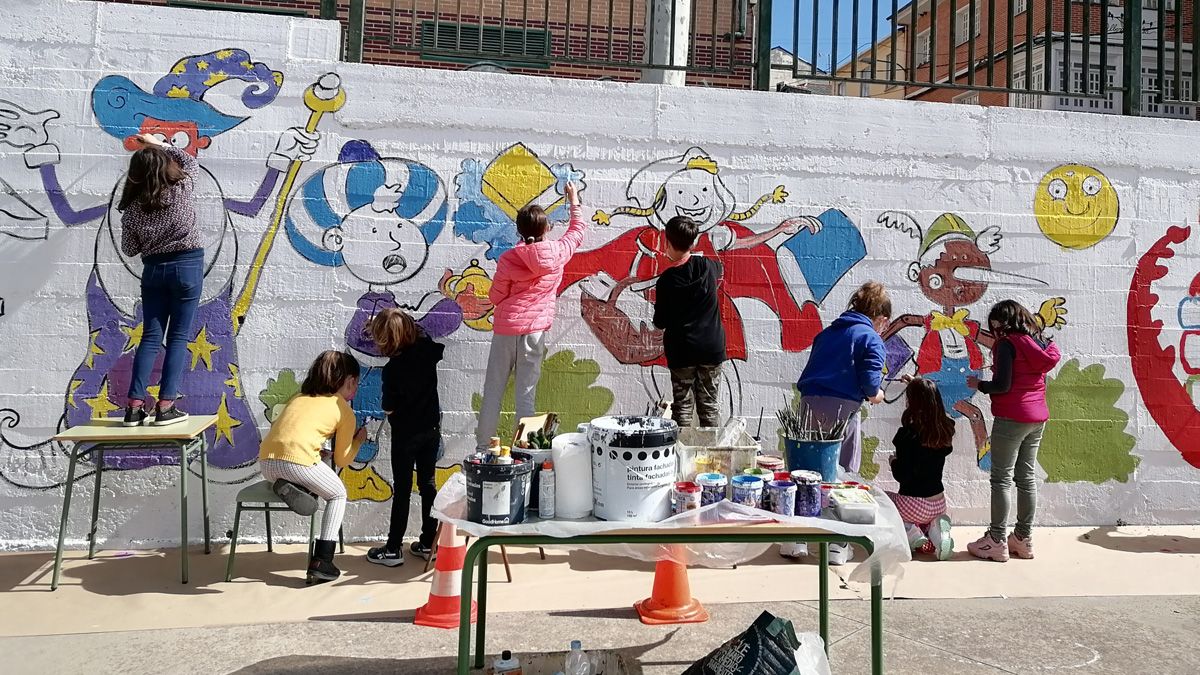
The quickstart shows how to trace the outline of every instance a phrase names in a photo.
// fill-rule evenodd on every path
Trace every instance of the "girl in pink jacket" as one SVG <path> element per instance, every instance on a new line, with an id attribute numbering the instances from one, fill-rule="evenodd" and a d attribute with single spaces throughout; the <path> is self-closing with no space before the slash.
<path id="1" fill-rule="evenodd" d="M 1034 558 L 1031 531 L 1036 506 L 1037 490 L 1036 462 L 1045 424 L 1049 416 L 1045 393 L 1045 377 L 1060 361 L 1060 352 L 1054 343 L 1043 337 L 1041 326 L 1027 309 L 1013 300 L 1004 300 L 993 307 L 988 318 L 989 327 L 996 339 L 993 349 L 993 379 L 988 382 L 969 377 L 967 385 L 991 396 L 994 421 L 991 437 L 991 522 L 988 533 L 968 546 L 969 553 L 979 558 L 1004 562 L 1012 555 L 1024 559 Z M 1017 489 L 1017 519 L 1013 533 L 1005 539 L 1010 506 L 1010 490 L 1015 480 Z"/>
<path id="2" fill-rule="evenodd" d="M 477 448 L 483 452 L 498 426 L 501 402 L 509 377 L 515 371 L 516 419 L 533 416 L 537 386 L 546 349 L 545 338 L 555 319 L 557 291 L 561 283 L 565 266 L 582 242 L 585 228 L 576 186 L 567 182 L 565 189 L 569 204 L 570 221 L 567 232 L 558 240 L 544 239 L 550 228 L 546 213 L 540 206 L 531 205 L 519 210 L 516 220 L 517 229 L 524 241 L 500 257 L 489 297 L 494 306 L 493 332 L 477 433 Z"/>

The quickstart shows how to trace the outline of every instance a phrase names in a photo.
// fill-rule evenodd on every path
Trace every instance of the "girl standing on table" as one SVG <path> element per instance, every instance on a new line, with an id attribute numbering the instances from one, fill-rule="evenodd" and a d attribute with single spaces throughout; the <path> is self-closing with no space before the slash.
<path id="1" fill-rule="evenodd" d="M 575 183 L 567 182 L 565 191 L 569 204 L 569 227 L 559 240 L 544 239 L 551 226 L 545 211 L 538 205 L 526 206 L 517 213 L 517 230 L 524 241 L 500 256 L 489 296 L 494 306 L 494 325 L 476 436 L 478 452 L 485 452 L 498 426 L 501 403 L 509 378 L 515 372 L 516 419 L 520 419 L 534 415 L 536 392 L 546 348 L 545 339 L 555 319 L 558 289 L 561 284 L 565 267 L 583 241 L 586 227 Z"/>
<path id="2" fill-rule="evenodd" d="M 311 503 L 313 493 L 326 501 L 320 533 L 308 571 L 307 582 L 311 584 L 337 579 L 341 572 L 332 562 L 347 499 L 346 487 L 334 469 L 324 462 L 321 449 L 326 441 L 332 439 L 333 463 L 340 468 L 350 464 L 367 435 L 365 429 L 356 429 L 355 414 L 349 403 L 357 393 L 360 364 L 347 353 L 331 350 L 322 353 L 312 364 L 297 396 L 289 401 L 261 443 L 259 455 L 260 470 L 264 479 L 272 482 L 274 491 L 292 509 L 303 513 L 305 502 Z"/>
<path id="3" fill-rule="evenodd" d="M 409 518 L 414 468 L 421 501 L 422 525 L 420 538 L 409 546 L 411 553 L 426 560 L 430 559 L 438 522 L 430 514 L 437 491 L 435 484 L 435 468 L 442 442 L 440 425 L 441 413 L 438 389 L 437 363 L 443 359 L 444 345 L 432 340 L 409 314 L 394 308 L 386 308 L 369 323 L 368 331 L 382 354 L 390 357 L 382 371 L 382 406 L 391 426 L 392 466 L 395 485 L 388 538 L 384 546 L 371 548 L 367 554 L 367 561 L 391 567 L 404 564 L 403 541 Z"/>
<path id="4" fill-rule="evenodd" d="M 121 212 L 121 251 L 127 257 L 141 255 L 143 263 L 141 279 L 143 333 L 135 352 L 123 424 L 126 428 L 140 426 L 152 418 L 145 406 L 150 375 L 166 335 L 166 352 L 162 367 L 159 393 L 151 425 L 160 426 L 181 422 L 189 416 L 174 405 L 187 356 L 186 347 L 201 296 L 204 272 L 204 254 L 193 195 L 194 179 L 199 170 L 196 158 L 151 134 L 142 134 L 135 139 L 142 146 L 132 156 L 117 209 Z"/>
<path id="5" fill-rule="evenodd" d="M 968 377 L 968 386 L 991 396 L 991 408 L 995 418 L 991 435 L 991 522 L 987 534 L 967 546 L 971 554 L 982 559 L 1006 562 L 1011 554 L 1024 559 L 1034 558 L 1031 534 L 1037 496 L 1036 461 L 1044 428 L 1049 416 L 1045 395 L 1045 377 L 1060 361 L 1060 352 L 1054 343 L 1043 336 L 1041 326 L 1027 309 L 1013 300 L 1005 300 L 993 306 L 988 318 L 989 327 L 997 339 L 992 351 L 994 356 L 993 379 L 987 382 Z M 1017 520 L 1013 533 L 1005 539 L 1014 473 L 1017 490 Z"/>
<path id="6" fill-rule="evenodd" d="M 797 383 L 801 399 L 800 418 L 828 431 L 845 424 L 845 439 L 841 447 L 839 464 L 848 471 L 858 472 L 861 461 L 860 409 L 865 401 L 875 404 L 883 402 L 882 375 L 885 362 L 885 348 L 880 334 L 889 325 L 892 314 L 892 304 L 884 286 L 873 281 L 862 285 L 851 297 L 847 311 L 816 336 L 806 365 Z M 830 564 L 842 565 L 851 559 L 852 553 L 848 544 L 830 544 Z M 797 557 L 806 554 L 807 550 L 803 545 L 785 545 L 781 550 L 782 556 Z"/>
<path id="7" fill-rule="evenodd" d="M 911 550 L 935 556 L 940 560 L 947 560 L 952 555 L 954 544 L 950 534 L 951 521 L 947 515 L 942 478 L 945 460 L 951 453 L 955 428 L 954 422 L 947 414 L 936 384 L 930 379 L 907 377 L 906 406 L 901 419 L 901 425 L 894 437 L 895 454 L 889 458 L 893 476 L 899 483 L 898 492 L 887 492 L 905 524 Z"/>

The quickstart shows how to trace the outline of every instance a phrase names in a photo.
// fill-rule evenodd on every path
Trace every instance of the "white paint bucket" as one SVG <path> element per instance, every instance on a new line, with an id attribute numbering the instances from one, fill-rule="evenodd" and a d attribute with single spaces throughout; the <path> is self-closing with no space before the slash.
<path id="1" fill-rule="evenodd" d="M 595 418 L 589 426 L 588 437 L 591 450 L 594 515 L 604 520 L 656 522 L 669 517 L 671 489 L 675 479 L 676 457 L 674 446 L 678 436 L 678 426 L 674 421 L 656 417 L 621 416 Z"/>

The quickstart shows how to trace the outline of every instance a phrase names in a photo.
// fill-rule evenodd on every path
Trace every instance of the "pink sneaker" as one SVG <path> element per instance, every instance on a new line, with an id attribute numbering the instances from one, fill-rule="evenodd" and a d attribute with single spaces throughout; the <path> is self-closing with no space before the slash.
<path id="1" fill-rule="evenodd" d="M 1034 559 L 1034 551 L 1031 537 L 1024 538 L 1020 537 L 1013 533 L 1008 537 L 1007 544 L 1009 550 L 1014 557 L 1021 559 Z"/>
<path id="2" fill-rule="evenodd" d="M 968 551 L 977 558 L 1001 562 L 1007 562 L 1009 559 L 1008 545 L 1004 542 L 998 542 L 992 538 L 990 534 L 987 533 L 978 540 L 968 544 Z"/>

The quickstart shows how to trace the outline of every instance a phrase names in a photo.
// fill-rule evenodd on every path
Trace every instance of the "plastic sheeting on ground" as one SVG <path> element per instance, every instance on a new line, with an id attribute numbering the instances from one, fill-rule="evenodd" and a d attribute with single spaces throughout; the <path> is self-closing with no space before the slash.
<path id="1" fill-rule="evenodd" d="M 490 526 L 468 521 L 465 480 L 461 472 L 452 475 L 440 490 L 434 504 L 434 516 L 473 537 L 493 535 L 539 535 L 561 538 L 634 529 L 669 530 L 702 526 L 777 522 L 820 529 L 835 534 L 868 538 L 874 543 L 874 553 L 854 569 L 847 580 L 871 584 L 873 577 L 893 576 L 899 579 L 903 572 L 902 563 L 912 559 L 903 523 L 893 504 L 882 491 L 872 487 L 871 493 L 879 504 L 875 525 L 859 525 L 846 523 L 830 518 L 787 517 L 734 503 L 727 500 L 657 522 L 604 521 L 592 518 L 576 520 L 541 520 L 530 514 L 523 524 L 503 526 Z M 691 565 L 719 568 L 743 563 L 762 555 L 775 544 L 724 543 L 720 544 L 563 544 L 598 554 L 625 557 L 651 562 L 668 559 Z"/>

